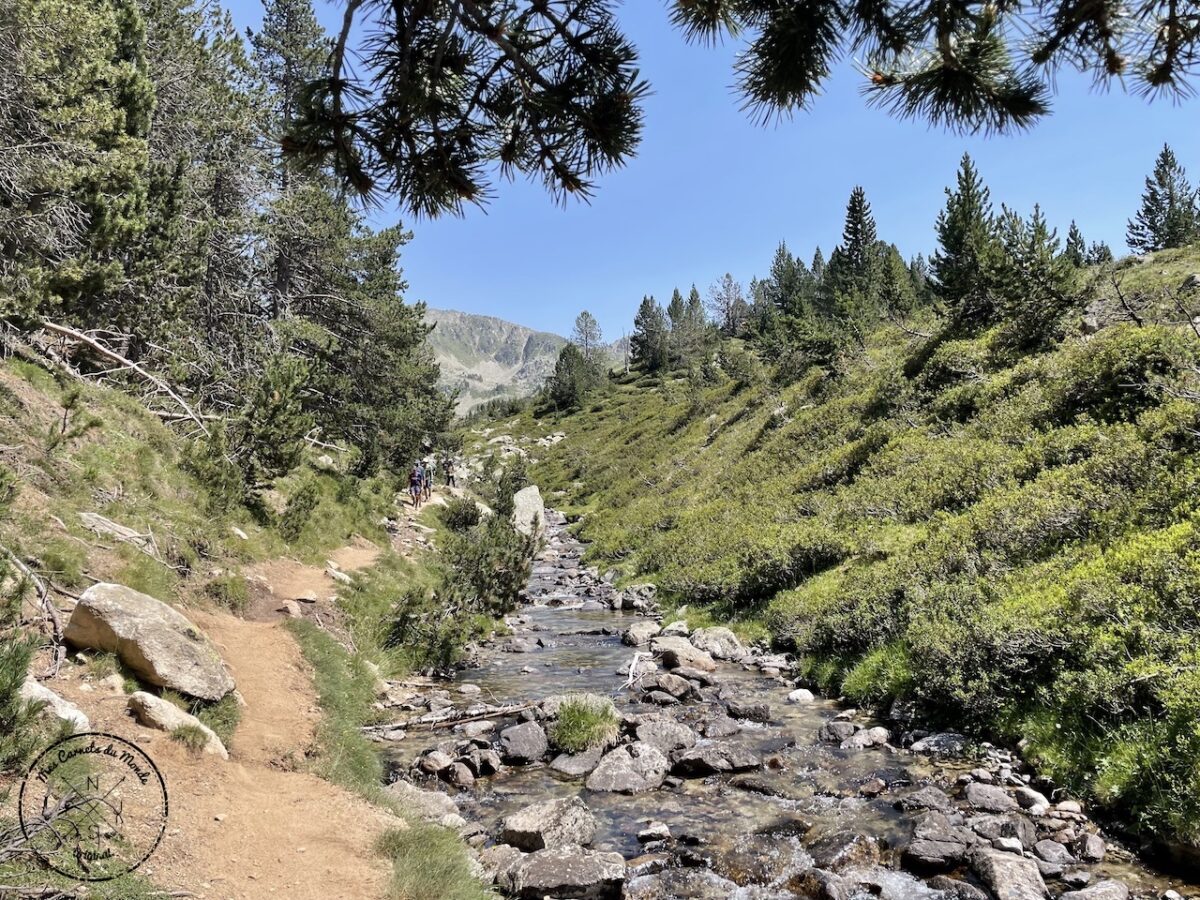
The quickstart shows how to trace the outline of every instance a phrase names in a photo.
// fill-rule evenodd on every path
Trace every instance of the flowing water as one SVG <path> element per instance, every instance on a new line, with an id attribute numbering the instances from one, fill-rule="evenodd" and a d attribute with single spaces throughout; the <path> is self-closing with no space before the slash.
<path id="1" fill-rule="evenodd" d="M 770 724 L 740 723 L 740 731 L 726 739 L 752 750 L 765 764 L 754 776 L 773 796 L 744 788 L 746 780 L 727 775 L 685 780 L 678 786 L 632 795 L 588 791 L 582 779 L 563 776 L 546 765 L 510 766 L 457 795 L 462 814 L 494 836 L 504 815 L 547 799 L 581 795 L 601 825 L 593 847 L 635 858 L 641 852 L 636 834 L 652 820 L 667 824 L 675 838 L 697 848 L 693 855 L 739 883 L 777 881 L 792 863 L 805 861 L 799 838 L 847 829 L 881 839 L 891 848 L 903 846 L 912 825 L 895 806 L 896 798 L 929 783 L 951 791 L 957 777 L 980 763 L 966 760 L 941 761 L 888 746 L 849 751 L 818 739 L 818 729 L 845 709 L 833 701 L 819 699 L 802 705 L 786 701 L 794 685 L 735 664 L 718 664 L 719 687 L 705 690 L 709 700 L 690 701 L 668 710 L 680 723 L 694 724 L 723 710 L 730 699 L 770 704 Z M 620 636 L 641 614 L 613 611 L 561 582 L 577 583 L 582 549 L 559 520 L 549 528 L 549 544 L 536 561 L 528 592 L 538 600 L 514 618 L 514 637 L 526 639 L 527 652 L 503 652 L 504 640 L 482 650 L 478 667 L 465 669 L 443 687 L 455 705 L 464 708 L 481 701 L 498 704 L 523 703 L 563 694 L 586 692 L 610 696 L 623 715 L 648 714 L 659 709 L 639 701 L 618 670 L 631 662 L 635 649 L 622 644 Z M 1159 894 L 1170 887 L 1190 896 L 1200 896 L 1200 888 L 1151 872 L 1113 843 L 1104 862 L 1089 868 L 1094 878 L 1111 877 L 1124 881 L 1135 894 Z M 406 771 L 422 752 L 456 737 L 450 730 L 415 728 L 391 748 L 397 768 Z M 886 876 L 897 883 L 876 886 L 876 893 L 914 898 L 933 893 L 916 877 L 898 871 Z M 862 796 L 860 789 L 875 778 L 888 785 L 879 797 Z M 454 689 L 464 683 L 479 685 L 482 695 L 464 696 Z"/>

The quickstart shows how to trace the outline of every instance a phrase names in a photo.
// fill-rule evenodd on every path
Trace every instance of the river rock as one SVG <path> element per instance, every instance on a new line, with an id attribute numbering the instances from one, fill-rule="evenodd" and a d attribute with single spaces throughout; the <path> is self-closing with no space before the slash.
<path id="1" fill-rule="evenodd" d="M 625 886 L 622 896 L 625 900 L 683 900 L 727 900 L 742 893 L 737 884 L 716 874 L 710 870 L 702 868 L 669 868 L 659 873 L 631 878 Z"/>
<path id="2" fill-rule="evenodd" d="M 1130 892 L 1128 887 L 1122 882 L 1110 879 L 1098 882 L 1076 891 L 1067 892 L 1061 895 L 1060 900 L 1128 900 Z"/>
<path id="3" fill-rule="evenodd" d="M 218 701 L 235 688 L 235 683 L 225 668 L 217 650 L 203 633 L 183 615 L 157 599 L 118 584 L 98 583 L 85 590 L 74 609 L 64 631 L 64 638 L 75 647 L 114 652 L 123 663 L 145 682 L 209 701 Z"/>
<path id="4" fill-rule="evenodd" d="M 1037 830 L 1033 823 L 1023 815 L 1011 812 L 1006 814 L 994 815 L 979 815 L 970 817 L 966 822 L 966 826 L 982 838 L 989 841 L 995 841 L 1002 838 L 1016 838 L 1024 849 L 1032 849 L 1037 839 Z"/>
<path id="5" fill-rule="evenodd" d="M 693 646 L 708 653 L 716 659 L 733 660 L 738 660 L 744 657 L 747 651 L 735 634 L 728 628 L 719 626 L 699 629 L 691 633 L 689 639 Z"/>
<path id="6" fill-rule="evenodd" d="M 584 898 L 602 900 L 619 897 L 625 876 L 625 859 L 618 853 L 599 852 L 578 847 L 562 847 L 537 851 L 527 855 L 514 865 L 511 871 L 512 891 L 516 897 L 540 900 L 547 897 L 560 898 Z"/>
<path id="7" fill-rule="evenodd" d="M 1085 833 L 1079 837 L 1074 847 L 1075 853 L 1082 862 L 1097 863 L 1102 861 L 1106 854 L 1106 845 L 1103 839 L 1092 833 Z"/>
<path id="8" fill-rule="evenodd" d="M 504 761 L 516 764 L 527 764 L 541 760 L 549 748 L 548 740 L 545 732 L 541 726 L 535 722 L 526 722 L 503 729 L 500 734 L 501 753 Z"/>
<path id="9" fill-rule="evenodd" d="M 686 666 L 679 666 L 672 670 L 672 674 L 696 683 L 701 686 L 711 686 L 717 684 L 718 680 L 712 673 L 693 668 Z"/>
<path id="10" fill-rule="evenodd" d="M 847 740 L 857 732 L 861 727 L 852 722 L 835 720 L 824 723 L 818 732 L 818 737 L 821 741 L 840 744 Z"/>
<path id="11" fill-rule="evenodd" d="M 464 790 L 472 787 L 475 782 L 475 774 L 470 766 L 462 761 L 456 761 L 440 772 L 439 776 L 452 785 Z"/>
<path id="12" fill-rule="evenodd" d="M 877 865 L 881 857 L 879 843 L 873 838 L 851 831 L 838 831 L 823 836 L 807 844 L 806 848 L 817 868 L 837 873 L 846 869 Z"/>
<path id="13" fill-rule="evenodd" d="M 988 894 L 978 887 L 965 881 L 944 875 L 938 875 L 929 879 L 927 883 L 930 888 L 943 892 L 946 896 L 946 900 L 989 900 Z"/>
<path id="14" fill-rule="evenodd" d="M 765 724 L 771 722 L 771 709 L 767 703 L 759 703 L 736 701 L 730 701 L 727 706 L 730 717 L 735 719 Z"/>
<path id="15" fill-rule="evenodd" d="M 662 627 L 661 633 L 665 636 L 670 636 L 687 638 L 690 633 L 690 629 L 686 620 L 677 620 Z"/>
<path id="16" fill-rule="evenodd" d="M 599 763 L 604 753 L 604 746 L 597 746 L 576 754 L 563 753 L 554 758 L 549 766 L 554 770 L 571 777 L 582 777 L 593 771 Z"/>
<path id="17" fill-rule="evenodd" d="M 737 743 L 706 743 L 678 751 L 672 757 L 672 773 L 685 777 L 706 777 L 710 775 L 727 772 L 741 772 L 759 768 L 761 764 L 756 754 Z"/>
<path id="18" fill-rule="evenodd" d="M 439 824 L 462 820 L 458 813 L 458 808 L 451 797 L 441 792 L 421 789 L 403 780 L 387 785 L 386 792 L 397 799 L 397 805 L 406 811 L 414 814 L 422 821 Z"/>
<path id="19" fill-rule="evenodd" d="M 20 698 L 26 702 L 43 704 L 43 714 L 69 724 L 75 732 L 85 732 L 90 730 L 90 722 L 87 716 L 77 707 L 28 675 L 19 692 Z"/>
<path id="20" fill-rule="evenodd" d="M 483 880 L 497 885 L 506 891 L 512 891 L 512 873 L 518 863 L 522 860 L 524 855 L 516 848 L 502 843 L 486 848 L 479 853 L 479 864 L 483 871 Z"/>
<path id="21" fill-rule="evenodd" d="M 661 655 L 663 664 L 668 669 L 683 667 L 692 668 L 707 672 L 715 671 L 716 663 L 709 654 L 696 648 L 684 637 L 659 635 L 651 640 L 651 650 L 657 654 Z"/>
<path id="22" fill-rule="evenodd" d="M 1001 787 L 976 782 L 967 785 L 963 795 L 966 801 L 974 808 L 986 811 L 999 813 L 1017 810 L 1019 806 L 1018 802 Z"/>
<path id="23" fill-rule="evenodd" d="M 815 696 L 811 690 L 801 688 L 792 691 L 787 696 L 787 702 L 794 704 L 808 704 L 814 702 Z"/>
<path id="24" fill-rule="evenodd" d="M 467 738 L 476 738 L 493 732 L 496 727 L 496 723 L 491 720 L 481 720 L 483 721 L 469 722 L 464 724 L 461 728 L 461 734 Z"/>
<path id="25" fill-rule="evenodd" d="M 885 728 L 878 726 L 870 728 L 861 729 L 840 743 L 840 749 L 859 750 L 884 745 L 888 742 L 891 733 Z"/>
<path id="26" fill-rule="evenodd" d="M 660 633 L 660 628 L 656 623 L 649 621 L 640 621 L 635 623 L 622 633 L 622 642 L 627 645 L 635 647 L 645 645 L 653 638 Z"/>
<path id="27" fill-rule="evenodd" d="M 167 700 L 148 693 L 139 691 L 130 695 L 127 702 L 130 710 L 141 724 L 163 731 L 172 732 L 181 727 L 187 726 L 198 729 L 205 735 L 206 743 L 202 749 L 204 753 L 214 755 L 227 760 L 228 753 L 223 743 L 212 729 Z"/>
<path id="28" fill-rule="evenodd" d="M 969 851 L 976 841 L 975 835 L 968 829 L 951 825 L 946 815 L 937 811 L 928 811 L 916 822 L 911 840 L 901 856 L 904 867 L 919 871 L 932 871 L 955 868 L 964 861 Z"/>
<path id="29" fill-rule="evenodd" d="M 943 791 L 936 787 L 930 785 L 922 788 L 897 800 L 895 805 L 902 810 L 910 812 L 925 810 L 935 810 L 945 812 L 951 811 L 954 807 L 952 799 Z"/>
<path id="30" fill-rule="evenodd" d="M 1076 861 L 1067 848 L 1058 842 L 1046 839 L 1035 842 L 1033 849 L 1039 858 L 1050 864 L 1062 866 L 1074 865 Z"/>
<path id="31" fill-rule="evenodd" d="M 669 755 L 675 751 L 692 747 L 696 744 L 699 738 L 693 730 L 687 726 L 669 719 L 656 719 L 639 724 L 636 729 L 637 739 L 655 747 L 665 755 Z"/>
<path id="32" fill-rule="evenodd" d="M 926 737 L 914 743 L 910 748 L 913 752 L 938 756 L 960 756 L 964 754 L 968 746 L 968 742 L 965 736 L 955 733 L 937 733 Z"/>
<path id="33" fill-rule="evenodd" d="M 695 690 L 689 681 L 669 672 L 665 672 L 647 679 L 643 683 L 644 690 L 650 691 L 657 690 L 664 692 L 677 699 L 683 699 L 693 694 Z"/>
<path id="34" fill-rule="evenodd" d="M 1037 864 L 1034 860 L 990 848 L 977 848 L 971 855 L 971 869 L 999 900 L 1043 900 L 1049 895 Z"/>
<path id="35" fill-rule="evenodd" d="M 528 807 L 503 819 L 499 840 L 525 851 L 561 848 L 572 845 L 587 846 L 591 844 L 596 834 L 597 824 L 595 817 L 581 799 L 577 797 L 553 800 Z"/>
<path id="36" fill-rule="evenodd" d="M 741 728 L 737 721 L 726 715 L 722 714 L 704 722 L 702 732 L 706 738 L 713 739 L 732 736 L 740 732 Z"/>
<path id="37" fill-rule="evenodd" d="M 422 755 L 416 763 L 418 769 L 427 774 L 436 775 L 449 767 L 453 762 L 452 756 L 442 750 L 434 749 Z"/>
<path id="38" fill-rule="evenodd" d="M 539 541 L 546 535 L 546 516 L 544 504 L 537 485 L 530 485 L 515 493 L 512 499 L 513 504 L 512 523 L 514 528 L 522 534 Z"/>
<path id="39" fill-rule="evenodd" d="M 588 777 L 586 785 L 589 790 L 603 792 L 637 793 L 656 789 L 662 785 L 669 767 L 668 759 L 660 750 L 651 744 L 641 741 L 629 745 L 618 747 L 604 756 L 596 768 Z"/>
<path id="40" fill-rule="evenodd" d="M 1020 786 L 1013 792 L 1013 796 L 1019 805 L 1024 809 L 1029 809 L 1040 806 L 1048 809 L 1050 805 L 1049 800 L 1041 793 L 1027 786 Z"/>

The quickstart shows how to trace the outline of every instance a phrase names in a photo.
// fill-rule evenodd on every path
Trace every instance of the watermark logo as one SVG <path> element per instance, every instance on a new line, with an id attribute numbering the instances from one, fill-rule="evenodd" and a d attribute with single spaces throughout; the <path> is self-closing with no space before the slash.
<path id="1" fill-rule="evenodd" d="M 168 815 L 168 798 L 165 782 L 151 758 L 136 745 L 108 733 L 88 732 L 73 735 L 50 746 L 37 757 L 22 783 L 19 796 L 19 822 L 29 847 L 47 866 L 66 877 L 81 881 L 107 881 L 131 872 L 147 860 L 157 848 L 165 832 Z"/>

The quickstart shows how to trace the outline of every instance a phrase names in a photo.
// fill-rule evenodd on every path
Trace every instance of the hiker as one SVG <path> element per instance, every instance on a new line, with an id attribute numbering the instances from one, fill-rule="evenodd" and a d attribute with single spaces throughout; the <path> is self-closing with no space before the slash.
<path id="1" fill-rule="evenodd" d="M 427 501 L 432 499 L 433 485 L 435 474 L 435 467 L 431 460 L 424 461 L 424 471 L 425 475 L 424 482 L 424 499 Z"/>
<path id="2" fill-rule="evenodd" d="M 447 485 L 452 488 L 457 488 L 455 473 L 454 462 L 452 458 L 447 457 L 444 461 L 444 470 Z"/>
<path id="3" fill-rule="evenodd" d="M 419 509 L 421 503 L 423 488 L 423 482 L 424 478 L 420 463 L 418 461 L 413 467 L 409 475 L 409 493 L 413 509 Z"/>

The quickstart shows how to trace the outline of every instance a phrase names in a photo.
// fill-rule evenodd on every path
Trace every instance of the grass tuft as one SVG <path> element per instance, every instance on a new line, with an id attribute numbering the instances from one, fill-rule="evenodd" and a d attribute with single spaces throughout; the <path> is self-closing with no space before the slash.
<path id="1" fill-rule="evenodd" d="M 392 829 L 382 835 L 376 845 L 377 851 L 393 861 L 394 872 L 389 892 L 389 900 L 488 900 L 495 897 L 472 873 L 470 863 L 462 843 L 452 831 L 434 825 L 413 825 L 404 829 Z"/>
<path id="2" fill-rule="evenodd" d="M 549 737 L 555 746 L 568 753 L 576 753 L 609 743 L 615 739 L 619 730 L 619 717 L 611 700 L 591 693 L 568 697 L 560 706 L 557 718 L 551 727 Z"/>

